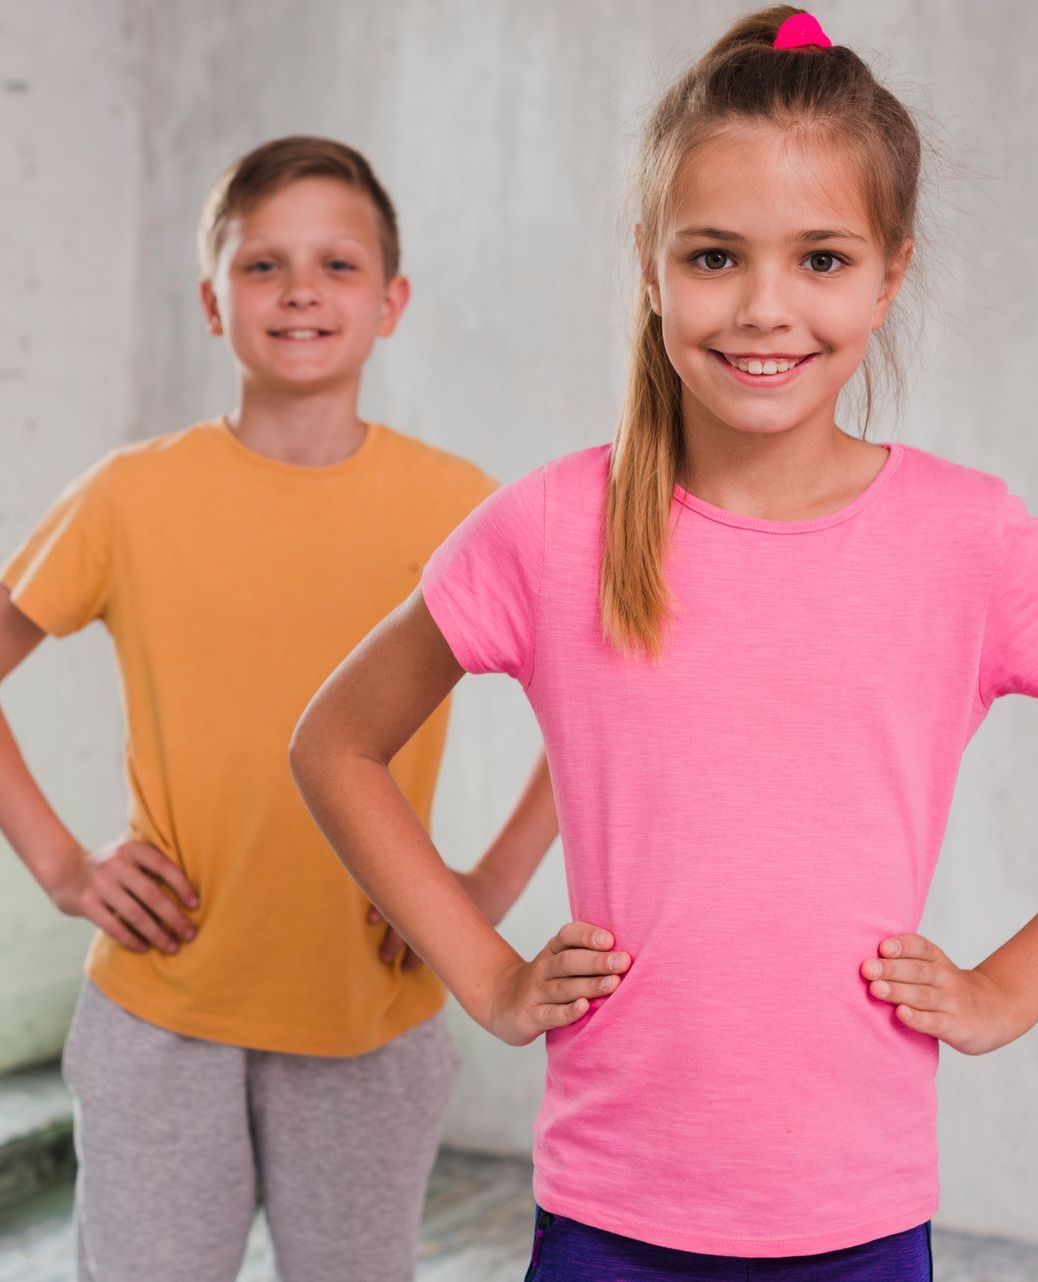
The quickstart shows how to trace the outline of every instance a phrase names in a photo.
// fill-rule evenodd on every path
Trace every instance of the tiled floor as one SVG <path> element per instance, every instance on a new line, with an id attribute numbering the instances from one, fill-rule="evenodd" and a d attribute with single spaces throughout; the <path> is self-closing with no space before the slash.
<path id="1" fill-rule="evenodd" d="M 442 1155 L 430 1185 L 418 1277 L 420 1282 L 521 1282 L 527 1263 L 532 1209 L 529 1166 L 520 1162 L 449 1152 Z M 15 1212 L 0 1213 L 0 1282 L 72 1282 L 70 1209 L 71 1191 L 66 1186 Z M 936 1282 L 1038 1282 L 1038 1248 L 944 1232 L 935 1233 Z M 257 1221 L 238 1282 L 268 1282 L 272 1280 L 262 1222 Z"/>

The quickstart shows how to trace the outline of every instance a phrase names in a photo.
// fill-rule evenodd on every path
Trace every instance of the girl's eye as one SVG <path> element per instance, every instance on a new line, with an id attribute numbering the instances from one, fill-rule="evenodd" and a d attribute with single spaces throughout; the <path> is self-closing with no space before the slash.
<path id="1" fill-rule="evenodd" d="M 336 272 L 346 272 L 354 270 L 353 264 L 346 260 L 337 259 L 329 261 L 328 265 L 330 269 Z"/>
<path id="2" fill-rule="evenodd" d="M 246 266 L 245 271 L 252 274 L 266 274 L 275 268 L 276 264 L 270 260 L 257 260 Z"/>
<path id="3" fill-rule="evenodd" d="M 714 249 L 702 251 L 692 256 L 691 262 L 709 271 L 714 272 L 725 269 L 734 260 L 724 251 Z"/>
<path id="4" fill-rule="evenodd" d="M 819 274 L 833 274 L 845 266 L 845 261 L 833 253 L 825 252 L 817 252 L 810 255 L 806 260 L 812 273 Z"/>

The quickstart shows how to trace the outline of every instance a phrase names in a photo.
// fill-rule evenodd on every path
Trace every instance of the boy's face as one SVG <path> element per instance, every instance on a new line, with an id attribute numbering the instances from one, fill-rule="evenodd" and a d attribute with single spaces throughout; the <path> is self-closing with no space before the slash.
<path id="1" fill-rule="evenodd" d="M 334 178 L 310 177 L 289 182 L 246 213 L 230 219 L 212 280 L 201 282 L 202 299 L 211 332 L 227 336 L 242 378 L 256 390 L 309 393 L 355 386 L 377 337 L 391 335 L 408 299 L 408 283 L 401 275 L 386 281 L 377 213 L 367 194 Z"/>

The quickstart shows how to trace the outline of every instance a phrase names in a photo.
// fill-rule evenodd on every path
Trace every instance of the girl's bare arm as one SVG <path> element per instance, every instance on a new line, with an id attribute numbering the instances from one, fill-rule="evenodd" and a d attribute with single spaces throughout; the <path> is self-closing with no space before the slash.
<path id="1" fill-rule="evenodd" d="M 610 933 L 585 923 L 570 923 L 528 964 L 493 929 L 443 861 L 389 773 L 388 762 L 451 691 L 463 673 L 417 591 L 369 635 L 318 691 L 297 727 L 291 746 L 292 769 L 309 808 L 340 858 L 373 903 L 447 985 L 474 1019 L 504 1040 L 520 1045 L 548 1028 L 571 1023 L 586 1012 L 589 998 L 611 992 L 629 961 L 625 954 L 610 954 Z"/>

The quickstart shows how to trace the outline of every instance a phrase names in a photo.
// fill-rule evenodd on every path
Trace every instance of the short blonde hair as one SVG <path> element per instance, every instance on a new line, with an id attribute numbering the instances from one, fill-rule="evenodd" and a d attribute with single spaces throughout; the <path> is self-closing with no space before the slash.
<path id="1" fill-rule="evenodd" d="M 400 265 L 400 242 L 395 209 L 390 198 L 365 157 L 356 150 L 334 140 L 314 136 L 296 135 L 273 140 L 254 149 L 233 163 L 211 189 L 204 204 L 197 235 L 199 258 L 204 277 L 212 278 L 230 219 L 254 208 L 261 200 L 293 182 L 309 177 L 327 177 L 340 181 L 365 193 L 372 200 L 378 220 L 384 267 L 387 280 L 398 274 Z"/>

